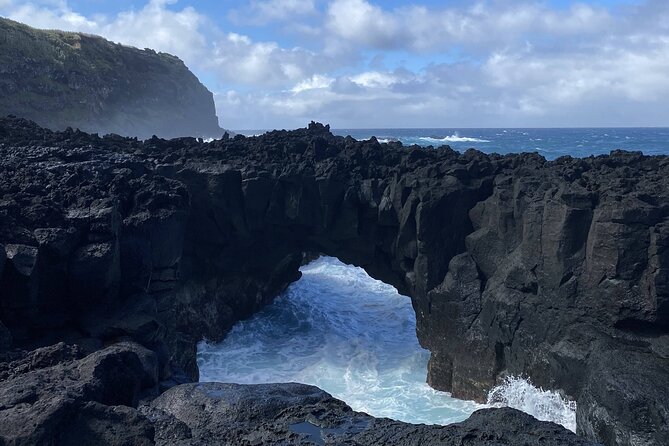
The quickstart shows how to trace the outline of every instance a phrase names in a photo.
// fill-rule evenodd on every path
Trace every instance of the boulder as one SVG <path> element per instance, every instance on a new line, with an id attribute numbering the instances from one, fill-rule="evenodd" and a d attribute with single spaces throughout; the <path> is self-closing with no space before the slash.
<path id="1" fill-rule="evenodd" d="M 203 339 L 221 341 L 236 322 L 252 316 L 299 278 L 304 252 L 329 255 L 359 267 L 411 297 L 416 314 L 418 341 L 431 352 L 427 382 L 458 397 L 484 401 L 489 390 L 507 375 L 526 376 L 545 389 L 559 390 L 577 402 L 579 431 L 592 440 L 623 446 L 636 438 L 653 446 L 667 444 L 667 432 L 661 428 L 668 404 L 655 396 L 669 393 L 663 370 L 669 369 L 664 341 L 669 323 L 669 158 L 624 152 L 582 159 L 565 157 L 550 162 L 536 154 L 487 155 L 472 149 L 460 154 L 447 147 L 428 150 L 334 136 L 326 127 L 315 123 L 308 128 L 204 143 L 194 138 L 136 140 L 117 136 L 101 138 L 81 132 L 52 132 L 20 118 L 0 118 L 0 242 L 8 256 L 0 280 L 0 320 L 10 332 L 13 347 L 30 350 L 64 341 L 81 345 L 85 354 L 118 341 L 133 341 L 156 354 L 156 370 L 139 378 L 140 386 L 153 385 L 141 398 L 182 382 L 197 380 L 196 343 Z M 622 389 L 632 385 L 630 363 L 645 370 L 626 397 Z M 124 392 L 126 405 L 141 397 L 133 386 Z M 619 379 L 601 371 L 601 363 L 621 373 Z M 615 389 L 620 405 L 607 396 L 607 388 Z"/>
<path id="2" fill-rule="evenodd" d="M 153 385 L 156 379 L 155 354 L 135 344 L 128 343 L 114 345 L 81 358 L 78 347 L 61 344 L 26 353 L 23 357 L 7 363 L 0 363 L 0 441 L 4 444 L 26 445 L 33 444 L 84 444 L 78 441 L 109 444 L 130 444 L 127 439 L 135 439 L 142 444 L 150 444 L 152 430 L 139 414 L 128 409 L 137 404 L 141 393 L 147 385 Z M 124 427 L 125 422 L 133 424 Z"/>
<path id="3" fill-rule="evenodd" d="M 169 390 L 140 411 L 156 424 L 156 445 L 181 444 L 185 445 L 208 444 L 236 445 L 241 444 L 275 445 L 294 444 L 319 444 L 323 445 L 352 444 L 364 446 L 381 445 L 460 445 L 464 444 L 489 445 L 596 445 L 553 423 L 539 421 L 528 415 L 513 409 L 489 409 L 477 411 L 466 422 L 443 426 L 414 425 L 386 419 L 376 419 L 366 414 L 352 411 L 348 406 L 316 387 L 293 383 L 260 385 L 242 385 L 215 383 L 184 384 Z"/>

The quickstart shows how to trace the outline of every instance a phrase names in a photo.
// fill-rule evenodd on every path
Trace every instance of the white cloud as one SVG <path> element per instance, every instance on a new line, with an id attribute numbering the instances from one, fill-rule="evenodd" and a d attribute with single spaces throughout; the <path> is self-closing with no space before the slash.
<path id="1" fill-rule="evenodd" d="M 237 12 L 239 23 L 258 26 L 272 22 L 275 30 L 290 22 L 290 33 L 302 46 L 291 47 L 253 36 L 258 27 L 242 27 L 243 33 L 220 28 L 202 13 L 196 2 L 169 0 L 148 0 L 142 7 L 112 15 L 84 15 L 72 9 L 65 0 L 49 0 L 26 2 L 0 0 L 0 13 L 37 27 L 67 29 L 99 34 L 119 42 L 173 53 L 184 59 L 193 70 L 222 86 L 215 96 L 223 126 L 230 128 L 300 126 L 315 118 L 340 127 L 355 126 L 474 126 L 667 125 L 669 116 L 669 36 L 669 1 L 650 0 L 614 9 L 580 3 L 556 10 L 543 1 L 480 1 L 459 6 L 428 7 L 419 3 L 393 10 L 371 0 L 332 0 L 326 4 L 312 0 L 256 0 Z"/>
<path id="2" fill-rule="evenodd" d="M 190 64 L 195 64 L 203 54 L 207 45 L 207 40 L 201 30 L 208 20 L 193 8 L 188 7 L 176 12 L 169 10 L 166 6 L 176 3 L 176 0 L 151 0 L 141 9 L 122 12 L 114 17 L 99 15 L 92 17 L 86 17 L 72 10 L 65 1 L 49 2 L 32 2 L 10 5 L 6 14 L 9 18 L 40 28 L 77 31 L 101 35 L 113 41 L 142 48 L 146 47 L 178 55 Z"/>
<path id="3" fill-rule="evenodd" d="M 353 82 L 363 87 L 379 88 L 377 87 L 386 88 L 390 87 L 394 84 L 398 83 L 398 79 L 394 74 L 374 71 L 372 72 L 364 72 L 348 78 Z"/>
<path id="4" fill-rule="evenodd" d="M 327 66 L 328 61 L 316 54 L 301 48 L 286 49 L 273 42 L 254 42 L 249 37 L 233 33 L 229 33 L 215 41 L 210 55 L 207 60 L 203 62 L 207 68 L 214 70 L 223 80 L 238 82 L 252 85 L 279 86 L 305 79 Z"/>
<path id="5" fill-rule="evenodd" d="M 299 82 L 293 87 L 290 91 L 294 93 L 300 93 L 309 90 L 322 89 L 326 89 L 330 87 L 333 83 L 334 79 L 326 76 L 320 75 L 313 75 L 312 77 Z"/>
<path id="6" fill-rule="evenodd" d="M 266 24 L 270 22 L 280 21 L 293 20 L 297 17 L 304 16 L 313 15 L 317 12 L 314 0 L 251 0 L 246 8 L 231 11 L 230 15 L 235 22 L 242 23 L 247 23 L 259 25 Z"/>
<path id="7" fill-rule="evenodd" d="M 364 0 L 336 0 L 330 3 L 328 10 L 328 28 L 339 37 L 358 43 L 379 48 L 388 48 L 397 46 L 402 36 L 402 31 L 401 21 L 393 15 L 385 12 L 379 7 L 371 4 Z"/>
<path id="8" fill-rule="evenodd" d="M 210 71 L 223 82 L 243 83 L 249 85 L 275 86 L 294 82 L 332 65 L 329 61 L 313 53 L 300 48 L 285 49 L 273 42 L 256 42 L 244 35 L 221 32 L 202 14 L 190 6 L 174 11 L 166 7 L 175 4 L 177 0 L 151 0 L 140 10 L 124 11 L 113 17 L 104 16 L 86 17 L 71 10 L 66 2 L 62 1 L 55 5 L 29 3 L 15 7 L 10 7 L 7 15 L 11 18 L 41 28 L 53 28 L 98 34 L 117 42 L 142 48 L 149 48 L 174 54 L 182 58 L 191 69 Z M 281 2 L 264 2 L 266 8 L 278 8 Z M 295 6 L 300 2 L 291 0 L 287 4 Z"/>
<path id="9" fill-rule="evenodd" d="M 5 15 L 14 20 L 21 22 L 27 23 L 34 27 L 50 29 L 77 30 L 86 32 L 90 32 L 96 29 L 98 25 L 94 21 L 90 20 L 85 17 L 70 10 L 65 2 L 47 2 L 47 5 L 29 2 L 20 4 L 11 1 L 4 4 L 0 4 L 0 7 L 10 9 L 9 13 Z"/>
<path id="10" fill-rule="evenodd" d="M 334 0 L 328 5 L 327 26 L 336 37 L 354 43 L 382 49 L 403 49 L 425 51 L 443 48 L 448 45 L 457 44 L 469 46 L 492 42 L 507 43 L 524 39 L 527 33 L 540 32 L 560 36 L 597 33 L 611 24 L 611 18 L 607 10 L 577 3 L 565 11 L 550 10 L 544 3 L 531 2 L 519 4 L 515 3 L 476 3 L 468 8 L 430 8 L 418 5 L 404 7 L 389 11 L 366 0 Z"/>

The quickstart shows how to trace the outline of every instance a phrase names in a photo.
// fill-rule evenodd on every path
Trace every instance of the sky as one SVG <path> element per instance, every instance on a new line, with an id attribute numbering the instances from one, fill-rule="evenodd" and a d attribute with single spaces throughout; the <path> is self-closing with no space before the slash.
<path id="1" fill-rule="evenodd" d="M 0 0 L 0 15 L 40 28 L 60 29 L 98 34 L 116 42 L 178 55 L 213 93 L 221 126 L 233 129 L 296 128 L 314 119 L 343 129 L 347 128 L 669 126 L 669 0 L 452 0 L 381 1 L 377 0 L 113 0 Z"/>

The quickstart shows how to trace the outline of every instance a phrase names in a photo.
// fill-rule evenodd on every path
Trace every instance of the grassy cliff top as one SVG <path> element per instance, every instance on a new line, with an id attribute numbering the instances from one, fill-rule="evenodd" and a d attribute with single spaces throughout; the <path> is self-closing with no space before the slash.
<path id="1" fill-rule="evenodd" d="M 154 59 L 163 63 L 170 63 L 184 68 L 184 63 L 177 57 L 167 53 L 157 52 L 151 49 L 139 49 L 134 47 L 111 42 L 99 36 L 89 34 L 56 30 L 39 29 L 8 19 L 0 17 L 0 59 L 3 63 L 12 64 L 16 63 L 16 57 L 35 59 L 46 63 L 63 64 L 74 58 L 81 63 L 82 68 L 89 68 L 98 69 L 108 67 L 110 60 L 121 54 L 132 54 L 138 57 L 144 57 Z"/>
<path id="2" fill-rule="evenodd" d="M 212 95 L 178 57 L 148 49 L 140 49 L 111 42 L 101 37 L 81 33 L 36 29 L 8 19 L 0 18 L 0 115 L 12 114 L 32 119 L 44 126 L 52 128 L 76 127 L 95 132 L 112 132 L 137 136 L 149 136 L 154 133 L 163 136 L 194 136 L 217 135 L 219 131 Z"/>

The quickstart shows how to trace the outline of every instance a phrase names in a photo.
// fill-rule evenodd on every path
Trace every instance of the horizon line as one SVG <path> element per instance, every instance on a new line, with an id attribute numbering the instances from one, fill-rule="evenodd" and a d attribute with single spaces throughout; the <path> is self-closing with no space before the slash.
<path id="1" fill-rule="evenodd" d="M 583 130 L 588 129 L 669 129 L 669 125 L 665 126 L 577 126 L 571 127 L 567 126 L 555 127 L 465 127 L 460 127 L 456 126 L 450 127 L 334 127 L 330 126 L 330 131 L 343 130 L 435 130 L 447 130 L 454 129 L 458 130 L 462 129 L 473 130 L 564 130 L 579 129 Z M 266 128 L 230 129 L 235 132 L 254 131 L 266 131 L 294 130 L 308 127 L 308 125 L 301 127 Z"/>

